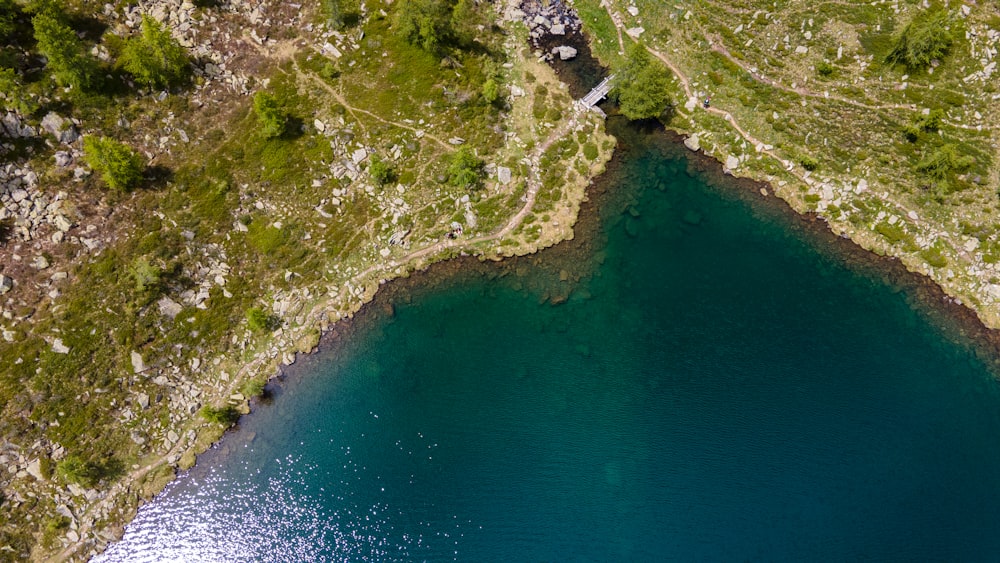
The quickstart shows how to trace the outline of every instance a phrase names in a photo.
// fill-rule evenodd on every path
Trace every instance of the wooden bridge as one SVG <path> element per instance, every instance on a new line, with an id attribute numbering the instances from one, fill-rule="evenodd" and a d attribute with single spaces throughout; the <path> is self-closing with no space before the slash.
<path id="1" fill-rule="evenodd" d="M 614 75 L 610 75 L 602 81 L 585 96 L 577 102 L 586 109 L 595 109 L 599 111 L 600 110 L 594 106 L 606 97 L 612 87 L 612 82 L 615 77 Z"/>

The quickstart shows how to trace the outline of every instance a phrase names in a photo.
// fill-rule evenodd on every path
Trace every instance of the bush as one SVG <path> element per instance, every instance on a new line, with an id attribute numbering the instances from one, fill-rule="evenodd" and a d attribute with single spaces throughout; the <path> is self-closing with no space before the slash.
<path id="1" fill-rule="evenodd" d="M 474 188 L 479 186 L 481 179 L 484 162 L 480 159 L 468 147 L 463 146 L 453 154 L 447 171 L 449 182 L 454 186 L 466 188 Z"/>
<path id="2" fill-rule="evenodd" d="M 259 307 L 254 307 L 247 310 L 246 316 L 249 328 L 255 332 L 270 331 L 276 330 L 280 323 L 278 317 L 272 314 L 267 313 Z"/>
<path id="3" fill-rule="evenodd" d="M 933 133 L 939 131 L 943 123 L 944 111 L 940 109 L 935 109 L 924 115 L 919 116 L 911 123 L 904 126 L 903 131 L 905 138 L 910 142 L 917 142 L 922 133 Z"/>
<path id="4" fill-rule="evenodd" d="M 80 485 L 86 488 L 93 488 L 99 480 L 101 475 L 101 471 L 99 467 L 92 463 L 83 461 L 79 456 L 71 455 L 59 462 L 56 466 L 56 474 L 66 482 Z"/>
<path id="5" fill-rule="evenodd" d="M 271 95 L 265 92 L 258 92 L 254 97 L 253 103 L 256 116 L 261 126 L 261 133 L 265 139 L 275 138 L 281 136 L 285 131 L 288 120 L 288 116 L 281 108 L 277 100 Z"/>
<path id="6" fill-rule="evenodd" d="M 940 128 L 942 124 L 944 115 L 944 111 L 940 109 L 931 110 L 927 115 L 923 115 L 918 119 L 917 124 L 922 131 L 927 132 L 937 132 Z"/>
<path id="7" fill-rule="evenodd" d="M 213 423 L 220 424 L 227 427 L 231 426 L 237 422 L 240 416 L 240 412 L 235 407 L 228 405 L 221 407 L 214 407 L 206 405 L 199 412 L 200 416 L 207 421 Z"/>
<path id="8" fill-rule="evenodd" d="M 148 292 L 154 294 L 159 292 L 161 281 L 162 272 L 160 268 L 151 264 L 146 258 L 140 258 L 134 262 L 130 270 L 135 283 L 136 291 L 143 294 Z"/>
<path id="9" fill-rule="evenodd" d="M 492 105 L 500 99 L 500 89 L 498 83 L 492 77 L 483 84 L 482 91 L 482 95 L 485 102 Z"/>
<path id="10" fill-rule="evenodd" d="M 320 5 L 322 13 L 326 22 L 332 29 L 338 30 L 344 27 L 344 15 L 341 0 L 321 0 Z"/>
<path id="11" fill-rule="evenodd" d="M 586 142 L 583 146 L 583 153 L 585 157 L 589 160 L 595 160 L 598 156 L 598 149 L 596 145 L 592 142 Z"/>
<path id="12" fill-rule="evenodd" d="M 976 162 L 972 156 L 964 156 L 960 154 L 955 146 L 951 144 L 945 144 L 923 157 L 916 166 L 917 171 L 939 181 L 945 180 L 953 173 L 958 173 L 966 171 Z"/>
<path id="13" fill-rule="evenodd" d="M 22 78 L 12 69 L 6 68 L 0 68 L 0 108 L 12 111 L 20 112 L 23 115 L 28 115 L 35 112 L 38 108 L 37 102 L 31 99 L 25 90 Z"/>
<path id="14" fill-rule="evenodd" d="M 32 20 L 38 51 L 47 59 L 47 66 L 61 85 L 82 89 L 86 89 L 95 85 L 98 74 L 97 61 L 89 56 L 83 43 L 72 29 L 51 13 L 39 13 Z"/>
<path id="15" fill-rule="evenodd" d="M 408 42 L 421 48 L 429 53 L 437 53 L 442 43 L 446 42 L 451 38 L 452 34 L 449 3 L 444 0 L 402 0 L 398 5 L 395 16 L 395 27 L 400 36 Z"/>
<path id="16" fill-rule="evenodd" d="M 894 49 L 886 56 L 886 61 L 892 64 L 901 64 L 912 70 L 918 70 L 928 67 L 934 59 L 940 60 L 945 56 L 955 39 L 955 35 L 950 28 L 951 22 L 945 9 L 939 6 L 918 15 L 896 36 Z"/>
<path id="17" fill-rule="evenodd" d="M 808 155 L 802 155 L 798 160 L 799 164 L 807 171 L 814 171 L 818 168 L 819 164 L 816 159 Z"/>
<path id="18" fill-rule="evenodd" d="M 143 159 L 127 145 L 109 138 L 88 136 L 83 138 L 83 145 L 86 161 L 89 166 L 99 173 L 106 184 L 113 189 L 127 191 L 136 186 L 141 180 L 144 167 Z"/>
<path id="19" fill-rule="evenodd" d="M 368 173 L 374 181 L 380 185 L 384 185 L 393 181 L 396 177 L 395 173 L 389 165 L 377 155 L 373 155 L 370 160 L 368 168 Z"/>
<path id="20" fill-rule="evenodd" d="M 931 266 L 935 268 L 940 268 L 945 267 L 948 263 L 947 259 L 937 247 L 930 247 L 920 252 L 920 256 Z"/>
<path id="21" fill-rule="evenodd" d="M 0 40 L 5 39 L 16 30 L 17 20 L 21 10 L 20 6 L 13 0 L 0 0 Z"/>
<path id="22" fill-rule="evenodd" d="M 816 70 L 818 74 L 822 77 L 829 77 L 833 75 L 835 68 L 829 63 L 825 61 L 822 61 L 816 65 Z"/>
<path id="23" fill-rule="evenodd" d="M 254 378 L 245 382 L 241 388 L 242 394 L 247 397 L 258 397 L 263 395 L 265 391 L 265 381 L 261 378 Z"/>
<path id="24" fill-rule="evenodd" d="M 186 51 L 163 25 L 147 15 L 143 15 L 141 33 L 127 40 L 121 56 L 118 61 L 118 65 L 140 82 L 152 88 L 164 88 L 181 85 L 190 77 L 190 62 Z"/>

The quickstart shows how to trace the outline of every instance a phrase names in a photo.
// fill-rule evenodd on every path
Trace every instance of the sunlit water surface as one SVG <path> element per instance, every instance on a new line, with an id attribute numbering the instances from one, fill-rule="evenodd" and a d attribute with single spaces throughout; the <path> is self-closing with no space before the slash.
<path id="1" fill-rule="evenodd" d="M 447 560 L 480 561 L 647 560 L 996 560 L 1000 555 L 1000 395 L 996 381 L 964 346 L 952 342 L 910 305 L 907 293 L 842 265 L 839 258 L 796 235 L 783 215 L 757 209 L 685 172 L 687 162 L 650 145 L 635 146 L 614 174 L 592 247 L 541 255 L 545 265 L 489 265 L 397 293 L 394 315 L 373 311 L 338 343 L 278 387 L 273 404 L 259 407 L 223 445 L 146 507 L 100 561 L 342 561 Z"/>

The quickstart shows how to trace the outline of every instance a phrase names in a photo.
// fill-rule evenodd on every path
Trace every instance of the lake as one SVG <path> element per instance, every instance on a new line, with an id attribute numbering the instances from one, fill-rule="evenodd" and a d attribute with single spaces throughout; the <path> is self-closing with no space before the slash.
<path id="1" fill-rule="evenodd" d="M 609 124 L 624 148 L 595 193 L 577 240 L 529 257 L 497 264 L 463 260 L 393 284 L 316 356 L 303 360 L 273 389 L 274 399 L 241 420 L 239 428 L 146 506 L 100 561 L 440 561 L 995 560 L 1000 550 L 1000 385 L 969 342 L 938 312 L 919 303 L 918 283 L 887 280 L 876 267 L 807 228 L 766 198 L 707 173 L 663 134 L 635 130 L 613 119 Z"/>

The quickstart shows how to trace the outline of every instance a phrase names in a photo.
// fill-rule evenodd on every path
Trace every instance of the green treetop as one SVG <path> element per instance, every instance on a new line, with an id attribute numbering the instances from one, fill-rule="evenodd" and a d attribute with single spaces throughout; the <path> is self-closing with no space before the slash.
<path id="1" fill-rule="evenodd" d="M 44 11 L 35 16 L 32 21 L 38 50 L 47 60 L 47 65 L 58 82 L 63 85 L 83 89 L 93 86 L 96 81 L 98 68 L 96 62 L 87 52 L 83 43 L 72 29 L 57 17 Z"/>
<path id="2" fill-rule="evenodd" d="M 143 15 L 141 32 L 127 41 L 118 63 L 120 67 L 135 77 L 137 81 L 153 88 L 166 88 L 184 83 L 190 75 L 190 64 L 187 52 L 163 25 L 147 15 Z"/>
<path id="3" fill-rule="evenodd" d="M 621 113 L 632 120 L 645 119 L 658 117 L 667 109 L 671 102 L 668 91 L 669 85 L 669 77 L 667 69 L 658 61 L 654 61 L 642 44 L 636 43 L 628 49 L 625 63 L 617 72 L 613 94 L 618 100 Z"/>
<path id="4" fill-rule="evenodd" d="M 126 191 L 136 186 L 141 181 L 144 164 L 141 157 L 127 145 L 109 138 L 88 136 L 83 138 L 83 146 L 86 161 L 91 168 L 100 173 L 103 180 L 113 189 Z"/>
<path id="5" fill-rule="evenodd" d="M 458 187 L 471 188 L 477 188 L 481 179 L 484 162 L 475 155 L 472 150 L 467 147 L 463 146 L 453 154 L 448 169 L 448 175 L 450 183 Z"/>
<path id="6" fill-rule="evenodd" d="M 265 139 L 275 138 L 280 136 L 284 133 L 287 126 L 288 116 L 282 109 L 276 98 L 265 92 L 261 91 L 256 93 L 253 100 L 254 110 L 261 127 L 260 131 Z"/>
<path id="7" fill-rule="evenodd" d="M 887 62 L 894 64 L 902 64 L 912 71 L 922 69 L 931 65 L 932 61 L 942 59 L 947 53 L 955 39 L 955 35 L 951 27 L 951 22 L 945 9 L 939 6 L 918 14 L 896 37 L 895 46 L 886 58 Z"/>

